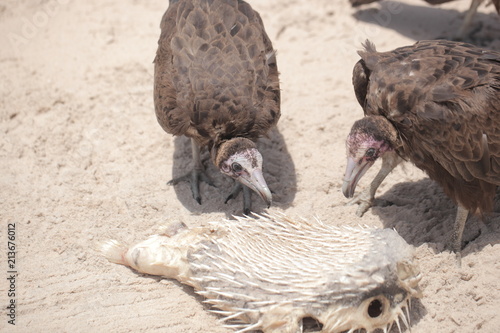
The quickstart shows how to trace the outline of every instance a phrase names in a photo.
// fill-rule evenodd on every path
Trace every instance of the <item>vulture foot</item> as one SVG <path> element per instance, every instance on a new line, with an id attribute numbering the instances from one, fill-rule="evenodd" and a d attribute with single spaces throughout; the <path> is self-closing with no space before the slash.
<path id="1" fill-rule="evenodd" d="M 476 15 L 479 6 L 483 0 L 472 0 L 471 5 L 464 18 L 464 20 L 455 38 L 456 40 L 460 41 L 464 40 L 464 37 L 468 36 L 470 39 L 475 34 L 481 30 L 483 26 L 483 22 L 478 22 L 475 28 L 471 28 L 474 16 Z M 471 31 L 468 33 L 466 32 Z"/>
<path id="2" fill-rule="evenodd" d="M 461 29 L 460 30 L 451 40 L 459 42 L 467 42 L 472 43 L 476 41 L 476 34 L 480 32 L 482 30 L 484 25 L 483 22 L 479 22 L 470 27 L 469 26 L 467 30 Z"/>
<path id="3" fill-rule="evenodd" d="M 357 204 L 359 205 L 357 210 L 356 213 L 357 216 L 362 217 L 366 211 L 368 211 L 369 208 L 373 206 L 374 201 L 374 197 L 373 196 L 370 192 L 371 192 L 369 188 L 368 188 L 361 192 L 352 199 L 348 201 L 347 205 L 349 206 Z"/>
<path id="4" fill-rule="evenodd" d="M 398 153 L 392 152 L 386 152 L 382 157 L 382 164 L 381 168 L 375 177 L 370 184 L 368 188 L 361 192 L 347 203 L 347 205 L 351 205 L 358 204 L 359 206 L 356 213 L 360 218 L 368 209 L 374 205 L 374 200 L 375 194 L 378 188 L 383 181 L 396 166 L 404 160 L 396 154 Z M 386 206 L 393 205 L 393 203 L 388 201 L 383 201 L 379 206 Z M 344 185 L 346 182 L 344 179 Z"/>
<path id="5" fill-rule="evenodd" d="M 251 190 L 246 186 L 245 186 L 238 182 L 235 182 L 230 194 L 227 196 L 224 202 L 226 205 L 229 200 L 234 199 L 237 197 L 240 191 L 243 191 L 243 212 L 246 216 L 251 214 Z"/>
<path id="6" fill-rule="evenodd" d="M 469 211 L 463 207 L 459 205 L 457 211 L 453 232 L 448 246 L 450 250 L 456 253 L 457 262 L 457 266 L 461 268 L 461 253 L 463 241 L 463 232 L 469 215 Z M 472 242 L 482 235 L 487 235 L 490 231 L 489 227 L 485 223 L 484 218 L 488 220 L 487 216 L 480 219 L 476 218 L 478 222 L 479 229 L 479 233 L 475 236 L 465 242 L 466 245 L 471 242 Z"/>
<path id="7" fill-rule="evenodd" d="M 491 231 L 487 224 L 481 219 L 478 221 L 480 232 L 478 236 L 489 234 Z M 490 223 L 490 218 L 486 217 L 486 222 Z"/>
<path id="8" fill-rule="evenodd" d="M 171 185 L 176 185 L 181 182 L 185 181 L 190 183 L 191 187 L 192 194 L 194 199 L 201 205 L 201 197 L 199 187 L 200 181 L 204 182 L 211 186 L 216 187 L 213 182 L 203 169 L 194 168 L 193 170 L 182 176 L 171 180 L 166 184 Z"/>
<path id="9" fill-rule="evenodd" d="M 452 234 L 449 246 L 452 251 L 456 253 L 457 263 L 458 267 L 461 267 L 461 257 L 462 241 L 462 237 L 466 222 L 469 214 L 468 210 L 459 204 L 458 207 Z"/>
<path id="10" fill-rule="evenodd" d="M 492 231 L 490 229 L 481 218 L 477 217 L 474 219 L 477 220 L 478 228 L 479 229 L 477 233 L 472 237 L 469 239 L 463 241 L 464 245 L 463 247 L 479 238 L 481 236 L 483 236 L 488 234 Z M 489 219 L 487 218 L 486 218 L 487 220 Z"/>

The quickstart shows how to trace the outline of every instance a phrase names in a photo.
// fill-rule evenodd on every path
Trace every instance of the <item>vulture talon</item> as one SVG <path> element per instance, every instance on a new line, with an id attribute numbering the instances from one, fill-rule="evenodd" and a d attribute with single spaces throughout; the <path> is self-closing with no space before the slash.
<path id="1" fill-rule="evenodd" d="M 217 187 L 213 181 L 208 175 L 205 171 L 201 171 L 198 176 L 200 181 L 202 181 L 212 187 L 217 188 Z"/>
<path id="2" fill-rule="evenodd" d="M 270 205 L 272 201 L 272 195 L 263 176 L 262 169 L 263 159 L 255 143 L 258 138 L 266 135 L 277 123 L 280 117 L 280 99 L 279 76 L 274 48 L 266 32 L 259 14 L 245 1 L 231 0 L 180 0 L 171 2 L 161 21 L 161 33 L 155 58 L 154 91 L 155 114 L 160 125 L 168 133 L 191 138 L 194 168 L 204 171 L 200 156 L 200 149 L 206 147 L 214 164 L 221 172 L 256 192 Z M 191 178 L 193 196 L 197 202 L 201 203 L 198 184 L 200 180 L 215 186 L 203 171 L 194 171 L 192 175 L 173 180 L 171 185 Z M 244 198 L 244 210 L 249 211 L 249 199 L 247 194 Z"/>
<path id="3" fill-rule="evenodd" d="M 230 193 L 226 198 L 224 202 L 226 204 L 231 200 L 236 198 L 241 190 L 241 185 L 239 184 L 235 184 L 231 192 Z"/>
<path id="4" fill-rule="evenodd" d="M 456 267 L 460 269 L 462 266 L 461 256 L 461 252 L 457 252 L 455 253 Z"/>
<path id="5" fill-rule="evenodd" d="M 362 217 L 372 206 L 371 203 L 363 202 L 361 203 L 360 203 L 356 212 L 356 214 L 358 217 Z"/>
<path id="6" fill-rule="evenodd" d="M 361 217 L 373 206 L 374 198 L 370 196 L 369 190 L 366 190 L 357 195 L 346 203 L 347 206 L 351 206 L 358 205 L 358 207 L 356 213 L 357 216 Z"/>
<path id="7" fill-rule="evenodd" d="M 247 186 L 243 186 L 243 211 L 245 215 L 249 216 L 251 213 L 251 196 L 252 194 L 250 190 Z"/>
<path id="8" fill-rule="evenodd" d="M 195 168 L 189 172 L 182 176 L 173 179 L 166 183 L 169 185 L 174 186 L 182 182 L 189 182 L 191 189 L 193 198 L 201 205 L 201 196 L 199 186 L 200 188 L 200 182 L 204 182 L 211 186 L 216 187 L 213 182 L 208 176 L 204 170 Z"/>
<path id="9" fill-rule="evenodd" d="M 486 235 L 491 233 L 491 229 L 490 228 L 485 222 L 483 219 L 480 219 L 478 222 L 479 226 L 479 230 L 480 230 L 478 237 Z M 489 222 L 489 218 L 486 218 L 487 222 Z"/>
<path id="10" fill-rule="evenodd" d="M 226 204 L 231 200 L 236 198 L 239 194 L 242 190 L 243 192 L 243 213 L 247 216 L 251 214 L 251 193 L 250 189 L 246 186 L 245 186 L 238 182 L 235 182 L 231 192 L 226 198 L 224 202 Z"/>

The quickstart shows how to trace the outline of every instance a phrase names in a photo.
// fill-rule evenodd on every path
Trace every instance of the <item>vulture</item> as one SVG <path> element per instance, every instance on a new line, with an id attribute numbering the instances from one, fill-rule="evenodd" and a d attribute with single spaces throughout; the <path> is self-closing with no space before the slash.
<path id="1" fill-rule="evenodd" d="M 471 5 L 465 16 L 464 20 L 456 36 L 458 40 L 459 39 L 464 39 L 464 38 L 473 18 L 476 13 L 479 6 L 484 0 L 471 0 Z M 352 6 L 355 7 L 366 4 L 367 4 L 381 0 L 349 0 Z M 432 5 L 436 5 L 448 2 L 455 1 L 453 0 L 423 0 Z M 500 0 L 491 0 L 495 7 L 498 14 L 500 14 Z"/>
<path id="2" fill-rule="evenodd" d="M 487 50 L 465 43 L 440 40 L 419 42 L 387 52 L 377 52 L 374 45 L 368 41 L 364 44 L 364 50 L 359 52 L 361 58 L 355 65 L 353 71 L 353 85 L 357 99 L 364 111 L 365 116 L 354 123 L 346 140 L 347 163 L 342 190 L 346 197 L 352 197 L 359 180 L 378 158 L 382 159 L 381 169 L 364 193 L 352 200 L 360 205 L 357 214 L 362 215 L 371 205 L 377 188 L 394 167 L 403 160 L 410 161 L 440 185 L 444 191 L 458 206 L 457 213 L 450 242 L 450 248 L 460 256 L 462 234 L 469 213 L 478 213 L 481 217 L 492 210 L 496 188 L 500 183 L 500 52 Z"/>
<path id="3" fill-rule="evenodd" d="M 213 185 L 200 159 L 200 149 L 206 147 L 215 166 L 224 174 L 234 179 L 236 183 L 225 202 L 235 197 L 243 190 L 244 213 L 249 215 L 251 207 L 251 190 L 256 191 L 269 207 L 272 202 L 272 195 L 263 176 L 262 167 L 263 158 L 254 142 L 275 126 L 280 116 L 280 89 L 275 52 L 258 13 L 245 1 L 237 0 L 171 0 L 161 22 L 161 32 L 154 64 L 154 101 L 157 120 L 165 131 L 175 136 L 185 136 L 191 139 L 193 168 L 184 176 L 171 180 L 169 184 L 174 185 L 182 181 L 190 181 L 193 198 L 201 205 L 200 181 Z"/>

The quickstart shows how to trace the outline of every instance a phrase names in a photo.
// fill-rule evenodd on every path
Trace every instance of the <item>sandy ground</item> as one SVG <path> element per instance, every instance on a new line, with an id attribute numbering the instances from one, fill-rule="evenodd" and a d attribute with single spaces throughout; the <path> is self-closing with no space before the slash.
<path id="1" fill-rule="evenodd" d="M 230 183 L 210 165 L 209 170 L 219 187 L 202 186 L 204 204 L 194 203 L 188 185 L 166 186 L 166 182 L 190 164 L 189 142 L 184 138 L 174 138 L 162 131 L 153 113 L 152 73 L 160 20 L 168 1 L 66 0 L 6 1 L 0 2 L 0 221 L 0 305 L 0 332 L 226 332 L 192 289 L 171 280 L 137 274 L 125 267 L 109 263 L 98 253 L 99 244 L 111 237 L 130 243 L 142 240 L 168 222 L 181 221 L 192 227 L 241 213 L 241 199 L 223 204 Z M 500 325 L 500 255 L 500 213 L 492 213 L 489 233 L 478 236 L 478 223 L 470 220 L 464 238 L 472 241 L 464 248 L 462 269 L 456 268 L 454 256 L 443 249 L 453 224 L 455 207 L 438 186 L 413 166 L 398 167 L 377 192 L 379 197 L 393 204 L 371 208 L 361 219 L 355 215 L 355 206 L 348 206 L 340 190 L 345 164 L 344 140 L 354 120 L 363 115 L 351 88 L 351 73 L 361 42 L 370 37 L 380 50 L 387 50 L 423 39 L 452 36 L 462 21 L 461 13 L 470 5 L 466 0 L 433 7 L 420 0 L 375 3 L 358 10 L 350 8 L 347 0 L 255 0 L 250 3 L 260 12 L 277 51 L 282 85 L 282 116 L 276 131 L 260 142 L 265 160 L 265 178 L 275 194 L 272 210 L 284 211 L 291 216 L 317 217 L 329 223 L 395 228 L 415 249 L 423 274 L 424 297 L 412 309 L 412 332 L 497 332 Z M 482 6 L 473 24 L 484 24 L 477 36 L 486 47 L 500 49 L 500 22 L 492 6 Z M 15 223 L 15 293 L 16 309 L 15 326 L 8 324 L 7 307 L 10 303 L 7 258 L 8 228 Z M 265 206 L 254 195 L 254 208 L 260 212 Z M 366 187 L 370 177 L 365 177 L 358 188 Z"/>

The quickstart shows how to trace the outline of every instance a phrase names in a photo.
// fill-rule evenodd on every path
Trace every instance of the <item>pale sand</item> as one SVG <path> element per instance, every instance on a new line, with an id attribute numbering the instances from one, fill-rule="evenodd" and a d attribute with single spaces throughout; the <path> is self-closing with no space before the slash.
<path id="1" fill-rule="evenodd" d="M 222 203 L 231 183 L 210 165 L 209 170 L 220 188 L 202 185 L 203 205 L 196 204 L 186 183 L 172 188 L 165 183 L 190 164 L 189 143 L 183 138 L 174 138 L 162 131 L 155 118 L 152 95 L 152 73 L 160 20 L 168 1 L 45 1 L 9 0 L 0 4 L 0 92 L 1 96 L 0 155 L 1 192 L 0 201 L 0 269 L 7 275 L 6 249 L 7 223 L 16 223 L 17 314 L 15 327 L 7 324 L 8 285 L 3 277 L 0 283 L 0 332 L 226 332 L 192 289 L 171 280 L 137 274 L 123 266 L 109 263 L 97 250 L 102 242 L 112 237 L 130 243 L 145 239 L 163 224 L 181 220 L 191 227 L 241 213 L 241 198 L 226 205 Z M 280 210 L 292 216 L 319 217 L 327 223 L 395 228 L 409 243 L 415 245 L 423 276 L 424 297 L 412 309 L 412 332 L 497 332 L 500 325 L 500 235 L 499 212 L 492 213 L 490 232 L 475 239 L 463 250 L 463 267 L 457 270 L 454 255 L 443 249 L 453 225 L 455 206 L 432 181 L 410 164 L 396 170 L 379 189 L 378 196 L 394 204 L 371 209 L 361 219 L 355 215 L 356 207 L 348 205 L 340 190 L 345 164 L 344 140 L 354 120 L 363 116 L 351 87 L 351 72 L 363 40 L 369 38 L 383 51 L 419 40 L 452 35 L 463 21 L 459 13 L 469 7 L 468 0 L 432 7 L 420 0 L 409 0 L 397 6 L 388 2 L 370 5 L 359 10 L 350 8 L 347 0 L 274 1 L 258 0 L 251 2 L 260 13 L 278 54 L 282 93 L 282 118 L 270 139 L 262 139 L 265 175 L 276 199 L 271 211 Z M 500 36 L 500 21 L 491 6 L 482 5 L 475 21 L 485 23 L 479 37 L 486 39 Z M 477 222 L 471 220 L 463 237 L 468 241 L 478 235 Z M 366 187 L 377 166 L 362 181 L 357 190 Z M 500 50 L 500 39 L 488 41 L 485 45 Z M 265 207 L 255 195 L 254 206 L 259 211 Z"/>

